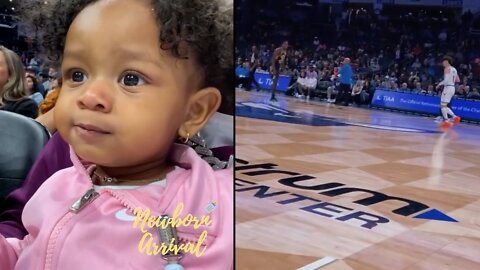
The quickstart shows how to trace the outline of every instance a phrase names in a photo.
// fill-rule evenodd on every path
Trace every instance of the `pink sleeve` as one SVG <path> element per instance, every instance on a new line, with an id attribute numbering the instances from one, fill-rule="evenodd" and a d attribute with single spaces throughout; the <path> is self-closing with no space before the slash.
<path id="1" fill-rule="evenodd" d="M 21 245 L 23 240 L 21 240 L 14 238 L 9 238 L 7 239 L 1 235 L 0 236 L 0 269 L 5 270 L 15 269 L 14 268 L 16 263 L 19 255 L 21 251 Z"/>

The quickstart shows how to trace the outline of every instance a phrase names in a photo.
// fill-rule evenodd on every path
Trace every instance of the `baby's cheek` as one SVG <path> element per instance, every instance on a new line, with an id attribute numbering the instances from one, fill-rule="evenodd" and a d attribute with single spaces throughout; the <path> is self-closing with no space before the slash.
<path id="1" fill-rule="evenodd" d="M 69 119 L 71 119 L 72 110 L 73 108 L 69 105 L 68 104 L 65 99 L 58 98 L 57 103 L 56 102 L 54 109 L 54 123 L 57 130 L 60 134 L 65 140 L 68 140 L 68 129 L 72 126 L 68 123 L 70 123 Z"/>

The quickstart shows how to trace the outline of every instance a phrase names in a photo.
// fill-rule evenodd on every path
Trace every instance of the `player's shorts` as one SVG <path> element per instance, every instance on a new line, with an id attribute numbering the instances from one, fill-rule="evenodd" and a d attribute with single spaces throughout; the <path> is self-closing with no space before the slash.
<path id="1" fill-rule="evenodd" d="M 276 63 L 277 64 L 273 64 L 276 66 L 271 66 L 269 72 L 270 70 L 270 73 L 273 79 L 278 78 L 280 69 L 280 64 Z"/>
<path id="2" fill-rule="evenodd" d="M 455 87 L 453 86 L 445 86 L 441 96 L 441 103 L 447 103 L 447 104 L 451 102 L 451 100 L 455 93 Z"/>

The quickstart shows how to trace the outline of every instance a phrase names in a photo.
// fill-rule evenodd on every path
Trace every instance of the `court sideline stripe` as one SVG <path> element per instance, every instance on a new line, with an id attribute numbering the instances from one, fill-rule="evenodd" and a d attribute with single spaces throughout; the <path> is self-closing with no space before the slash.
<path id="1" fill-rule="evenodd" d="M 335 258 L 328 256 L 326 257 L 325 257 L 312 263 L 297 269 L 298 270 L 314 270 L 324 266 L 336 260 Z"/>

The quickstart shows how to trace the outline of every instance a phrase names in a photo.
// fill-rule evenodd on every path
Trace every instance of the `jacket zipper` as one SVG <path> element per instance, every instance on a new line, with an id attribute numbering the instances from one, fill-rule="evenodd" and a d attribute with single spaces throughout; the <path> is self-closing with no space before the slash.
<path id="1" fill-rule="evenodd" d="M 47 269 L 51 269 L 52 265 L 53 256 L 54 248 L 57 242 L 58 238 L 60 232 L 73 216 L 74 214 L 70 212 L 67 212 L 61 219 L 54 228 L 49 238 L 47 246 L 47 250 L 45 260 L 45 264 L 44 269 L 49 270 Z"/>
<path id="2" fill-rule="evenodd" d="M 88 204 L 95 200 L 100 194 L 93 189 L 95 188 L 91 188 L 80 198 L 75 202 L 74 202 L 70 208 L 70 211 L 65 214 L 55 226 L 49 238 L 47 246 L 47 250 L 45 260 L 45 265 L 43 269 L 50 270 L 52 266 L 53 254 L 55 247 L 57 243 L 58 237 L 61 231 L 74 215 L 76 214 Z"/>
<path id="3" fill-rule="evenodd" d="M 58 237 L 60 233 L 63 228 L 70 220 L 75 214 L 77 214 L 88 205 L 100 196 L 100 193 L 96 192 L 93 187 L 88 190 L 76 201 L 70 206 L 69 210 L 60 220 L 54 228 L 49 238 L 45 260 L 45 270 L 50 270 L 52 266 L 53 254 L 55 246 L 57 243 Z M 194 234 L 182 232 L 183 236 L 178 236 L 178 243 L 183 243 L 190 242 L 194 244 L 198 244 L 198 240 Z M 120 202 L 121 204 L 132 212 L 135 210 L 131 208 L 125 200 L 110 190 L 108 189 L 103 190 L 109 194 Z M 210 237 L 207 237 L 202 245 L 203 246 L 207 245 Z"/>
<path id="4" fill-rule="evenodd" d="M 96 189 L 92 188 L 91 188 L 79 199 L 75 202 L 74 202 L 70 208 L 70 210 L 71 212 L 76 214 L 77 213 L 87 205 L 89 204 L 99 196 L 99 193 L 94 190 Z"/>

